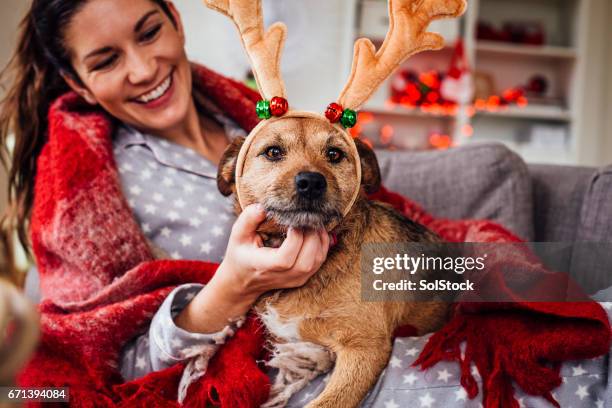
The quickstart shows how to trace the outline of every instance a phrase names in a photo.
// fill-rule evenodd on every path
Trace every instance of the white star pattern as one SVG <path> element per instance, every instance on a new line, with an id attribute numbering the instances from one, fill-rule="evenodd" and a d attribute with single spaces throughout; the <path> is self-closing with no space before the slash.
<path id="1" fill-rule="evenodd" d="M 151 232 L 151 228 L 149 224 L 145 223 L 143 223 L 141 227 L 144 233 L 149 233 Z"/>
<path id="2" fill-rule="evenodd" d="M 433 403 L 435 402 L 435 399 L 431 397 L 431 395 L 429 392 L 424 395 L 425 396 L 419 397 L 419 402 L 420 400 L 421 407 L 431 408 Z"/>
<path id="3" fill-rule="evenodd" d="M 573 376 L 577 376 L 582 375 L 586 373 L 587 373 L 587 371 L 583 369 L 582 365 L 579 365 L 572 368 L 573 372 Z"/>
<path id="4" fill-rule="evenodd" d="M 186 204 L 185 201 L 180 198 L 173 202 L 173 205 L 178 208 L 184 208 Z"/>
<path id="5" fill-rule="evenodd" d="M 401 360 L 395 356 L 393 356 L 390 360 L 390 366 L 393 368 L 401 368 Z"/>
<path id="6" fill-rule="evenodd" d="M 135 207 L 135 201 L 134 199 L 130 199 L 129 198 L 128 203 L 130 206 L 131 207 Z"/>
<path id="7" fill-rule="evenodd" d="M 175 221 L 179 219 L 179 215 L 178 213 L 174 211 L 170 211 L 169 213 L 168 211 L 168 217 L 171 221 Z"/>
<path id="8" fill-rule="evenodd" d="M 167 227 L 163 227 L 161 231 L 161 235 L 165 237 L 169 237 L 171 233 L 171 230 Z"/>
<path id="9" fill-rule="evenodd" d="M 185 247 L 191 245 L 192 241 L 192 237 L 185 234 L 184 233 L 181 237 L 180 241 L 182 246 Z"/>
<path id="10" fill-rule="evenodd" d="M 577 391 L 574 393 L 580 398 L 581 402 L 585 397 L 587 397 L 589 394 L 588 390 L 587 392 L 588 386 L 584 385 L 579 385 Z"/>
<path id="11" fill-rule="evenodd" d="M 147 180 L 151 178 L 152 176 L 152 172 L 148 169 L 144 169 L 141 173 L 141 179 L 143 180 Z"/>
<path id="12" fill-rule="evenodd" d="M 448 383 L 449 377 L 450 379 L 453 375 L 446 369 L 437 372 L 438 376 L 437 379 L 440 380 L 445 381 L 443 382 Z"/>
<path id="13" fill-rule="evenodd" d="M 205 198 L 206 200 L 210 201 L 214 201 L 215 199 L 215 194 L 211 192 L 207 192 L 209 193 L 206 193 Z"/>
<path id="14" fill-rule="evenodd" d="M 173 186 L 174 185 L 174 181 L 169 177 L 164 177 L 162 184 L 167 187 Z"/>
<path id="15" fill-rule="evenodd" d="M 458 390 L 455 393 L 455 401 L 467 401 L 467 393 L 463 387 L 461 385 Z"/>
<path id="16" fill-rule="evenodd" d="M 200 252 L 208 254 L 211 251 L 212 247 L 210 243 L 208 242 L 204 242 L 206 243 L 201 244 L 200 248 Z"/>
<path id="17" fill-rule="evenodd" d="M 212 228 L 212 234 L 216 236 L 222 236 L 223 234 L 223 230 L 220 226 L 216 226 Z"/>
<path id="18" fill-rule="evenodd" d="M 142 193 L 142 189 L 137 185 L 130 187 L 129 191 L 130 191 L 131 194 L 138 196 Z"/>
<path id="19" fill-rule="evenodd" d="M 179 339 L 177 338 L 173 338 L 170 342 L 172 347 L 175 348 L 179 348 L 183 346 L 183 342 Z"/>
<path id="20" fill-rule="evenodd" d="M 136 367 L 141 370 L 144 370 L 146 367 L 146 362 L 144 357 L 137 357 L 136 362 Z"/>
<path id="21" fill-rule="evenodd" d="M 405 355 L 408 356 L 416 356 L 419 351 L 419 349 L 413 347 L 407 350 L 406 349 Z"/>
<path id="22" fill-rule="evenodd" d="M 171 257 L 174 259 L 180 259 L 182 258 L 180 253 L 178 251 L 174 251 L 171 253 Z"/>
<path id="23" fill-rule="evenodd" d="M 145 213 L 154 215 L 156 213 L 157 209 L 158 208 L 154 205 L 152 204 L 148 204 L 146 205 L 145 206 Z"/>
<path id="24" fill-rule="evenodd" d="M 199 215 L 204 215 L 208 214 L 209 211 L 208 208 L 202 207 L 198 207 L 197 211 Z"/>
<path id="25" fill-rule="evenodd" d="M 159 193 L 154 193 L 153 198 L 154 201 L 158 203 L 162 202 L 164 199 L 163 195 Z"/>
<path id="26" fill-rule="evenodd" d="M 122 165 L 119 170 L 121 174 L 129 171 L 133 171 L 133 167 L 129 164 L 125 163 L 127 164 Z"/>
<path id="27" fill-rule="evenodd" d="M 385 402 L 385 408 L 399 408 L 399 405 L 392 399 L 390 400 Z"/>
<path id="28" fill-rule="evenodd" d="M 600 399 L 598 399 L 595 404 L 596 404 L 596 408 L 604 408 L 604 401 Z"/>
<path id="29" fill-rule="evenodd" d="M 189 221 L 189 225 L 196 228 L 200 226 L 202 222 L 198 218 L 192 217 Z"/>
<path id="30" fill-rule="evenodd" d="M 190 194 L 194 192 L 194 188 L 193 185 L 189 184 L 185 184 L 183 187 L 184 191 L 188 194 Z"/>
<path id="31" fill-rule="evenodd" d="M 415 374 L 411 372 L 409 375 L 404 375 L 403 378 L 403 383 L 405 384 L 407 383 L 412 386 L 417 380 L 418 379 L 416 375 Z"/>

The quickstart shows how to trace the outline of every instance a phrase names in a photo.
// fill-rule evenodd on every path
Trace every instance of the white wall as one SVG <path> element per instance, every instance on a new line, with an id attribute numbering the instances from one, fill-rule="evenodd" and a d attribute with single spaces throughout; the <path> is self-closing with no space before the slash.
<path id="1" fill-rule="evenodd" d="M 28 3 L 23 0 L 0 0 L 0 69 L 4 68 L 11 56 L 14 48 L 17 37 L 17 27 L 20 20 L 25 11 L 26 7 Z M 0 166 L 0 212 L 4 210 L 7 200 L 7 177 L 3 166 Z M 2 96 L 2 90 L 0 87 L 0 99 Z"/>
<path id="2" fill-rule="evenodd" d="M 276 21 L 284 21 L 288 27 L 288 34 L 282 62 L 282 69 L 288 95 L 289 102 L 294 108 L 312 110 L 323 113 L 327 104 L 336 100 L 346 80 L 352 54 L 352 31 L 355 7 L 355 0 L 264 0 L 264 14 L 267 26 Z M 176 2 L 187 31 L 187 49 L 191 58 L 225 74 L 242 79 L 249 68 L 235 28 L 228 18 L 206 8 L 201 1 L 184 0 Z"/>
<path id="3" fill-rule="evenodd" d="M 612 24 L 608 23 L 606 36 L 602 39 L 607 45 L 607 58 L 605 62 L 604 72 L 606 72 L 602 82 L 602 87 L 607 90 L 605 99 L 603 102 L 602 132 L 603 140 L 600 160 L 602 164 L 612 164 L 612 69 L 612 40 Z M 608 0 L 607 5 L 607 22 L 612 22 L 612 5 Z"/>

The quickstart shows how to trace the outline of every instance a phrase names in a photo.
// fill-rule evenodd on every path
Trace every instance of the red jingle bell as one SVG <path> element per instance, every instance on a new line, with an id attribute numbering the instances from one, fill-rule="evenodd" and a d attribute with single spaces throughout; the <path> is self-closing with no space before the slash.
<path id="1" fill-rule="evenodd" d="M 281 97 L 273 97 L 270 102 L 270 110 L 273 116 L 278 117 L 279 117 L 287 113 L 288 109 L 288 103 L 286 99 Z"/>
<path id="2" fill-rule="evenodd" d="M 343 108 L 340 104 L 336 103 L 330 103 L 327 108 L 325 112 L 325 115 L 328 120 L 332 123 L 336 123 L 341 119 L 343 112 Z"/>

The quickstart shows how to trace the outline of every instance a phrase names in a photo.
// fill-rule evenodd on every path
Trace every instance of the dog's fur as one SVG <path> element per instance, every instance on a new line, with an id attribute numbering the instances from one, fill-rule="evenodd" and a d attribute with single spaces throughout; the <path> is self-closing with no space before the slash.
<path id="1" fill-rule="evenodd" d="M 269 245 L 278 245 L 282 240 L 288 226 L 311 228 L 334 225 L 338 243 L 330 249 L 326 261 L 304 286 L 295 289 L 275 291 L 264 295 L 254 307 L 272 336 L 273 353 L 269 365 L 280 369 L 266 407 L 280 407 L 285 405 L 291 396 L 315 377 L 334 368 L 325 390 L 308 407 L 345 408 L 357 406 L 375 382 L 388 362 L 391 353 L 393 332 L 397 327 L 410 324 L 421 334 L 440 328 L 447 315 L 447 304 L 440 302 L 365 302 L 361 300 L 361 256 L 363 243 L 439 242 L 439 238 L 424 227 L 406 218 L 385 204 L 368 200 L 366 194 L 377 190 L 380 184 L 380 173 L 374 152 L 360 141 L 355 140 L 360 156 L 359 160 L 346 154 L 339 163 L 331 163 L 327 154 L 330 147 L 348 153 L 347 140 L 340 135 L 341 131 L 326 121 L 312 118 L 287 118 L 271 124 L 255 139 L 246 159 L 240 188 L 248 204 L 257 202 L 263 205 L 269 216 L 259 230 Z M 237 156 L 244 139 L 239 137 L 228 146 L 219 165 L 218 187 L 225 196 L 235 192 L 235 170 Z M 321 173 L 326 179 L 327 188 L 323 198 L 315 202 L 303 201 L 296 192 L 295 175 L 305 171 Z M 354 165 L 362 168 L 362 191 L 346 216 L 342 218 L 342 211 L 349 203 L 357 182 Z M 273 161 L 266 157 L 266 148 L 277 146 L 283 151 L 279 160 Z M 242 211 L 236 200 L 236 212 Z"/>

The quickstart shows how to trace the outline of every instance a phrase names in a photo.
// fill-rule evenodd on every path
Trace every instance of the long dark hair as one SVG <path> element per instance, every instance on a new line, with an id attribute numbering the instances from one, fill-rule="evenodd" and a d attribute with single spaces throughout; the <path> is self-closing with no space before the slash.
<path id="1" fill-rule="evenodd" d="M 8 188 L 9 205 L 2 219 L 3 228 L 16 228 L 21 245 L 29 252 L 27 225 L 31 213 L 37 159 L 46 141 L 47 123 L 47 114 L 50 104 L 59 96 L 70 89 L 60 74 L 69 75 L 79 82 L 78 76 L 70 63 L 69 53 L 64 40 L 64 31 L 73 16 L 86 4 L 88 0 L 33 0 L 30 9 L 20 24 L 20 31 L 16 49 L 6 68 L 0 74 L 0 81 L 6 93 L 0 104 L 0 143 L 4 151 L 1 159 L 3 164 L 8 170 L 9 183 Z M 149 0 L 159 6 L 170 19 L 176 24 L 165 0 Z M 8 141 L 12 132 L 14 139 L 12 157 L 9 157 Z"/>

